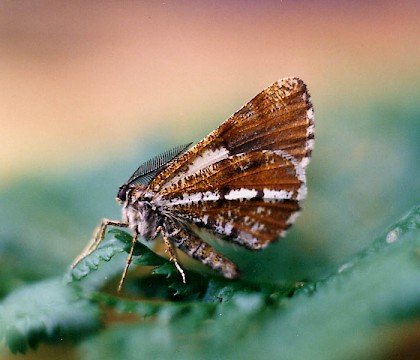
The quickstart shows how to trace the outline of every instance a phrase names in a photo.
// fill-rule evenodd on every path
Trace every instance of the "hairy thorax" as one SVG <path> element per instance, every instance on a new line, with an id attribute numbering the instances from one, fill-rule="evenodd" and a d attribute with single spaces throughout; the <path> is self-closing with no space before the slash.
<path id="1" fill-rule="evenodd" d="M 129 226 L 132 230 L 147 240 L 154 239 L 157 235 L 158 228 L 161 224 L 162 217 L 157 208 L 150 203 L 151 198 L 144 193 L 130 195 L 124 204 L 122 211 L 123 219 Z"/>

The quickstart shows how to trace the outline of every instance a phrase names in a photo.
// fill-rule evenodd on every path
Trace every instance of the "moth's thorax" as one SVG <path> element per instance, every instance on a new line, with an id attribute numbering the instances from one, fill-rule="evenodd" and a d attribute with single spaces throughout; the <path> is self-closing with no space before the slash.
<path id="1" fill-rule="evenodd" d="M 148 240 L 153 239 L 156 235 L 156 231 L 161 221 L 162 217 L 158 210 L 151 202 L 153 195 L 153 193 L 138 189 L 134 189 L 130 193 L 123 205 L 122 213 L 123 221 L 129 224 L 130 228 L 141 236 Z"/>
<path id="2" fill-rule="evenodd" d="M 150 201 L 154 198 L 155 194 L 155 192 L 149 190 L 145 190 L 141 188 L 134 188 L 130 195 L 128 199 L 129 202 L 133 203 L 137 201 Z"/>

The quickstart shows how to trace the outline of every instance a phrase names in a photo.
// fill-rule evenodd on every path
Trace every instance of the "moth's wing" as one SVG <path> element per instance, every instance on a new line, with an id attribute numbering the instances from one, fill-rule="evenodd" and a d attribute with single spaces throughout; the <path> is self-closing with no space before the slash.
<path id="1" fill-rule="evenodd" d="M 181 179 L 169 187 L 164 188 L 154 200 L 168 216 L 174 216 L 208 229 L 218 235 L 252 249 L 263 248 L 278 237 L 284 235 L 286 230 L 295 219 L 300 208 L 299 201 L 306 196 L 306 182 L 304 170 L 299 162 L 288 154 L 280 150 L 264 150 L 234 155 L 200 170 Z"/>
<path id="2" fill-rule="evenodd" d="M 164 170 L 153 179 L 149 186 L 150 191 L 157 192 L 166 187 L 170 187 L 183 177 L 196 173 L 210 165 L 238 154 L 262 150 L 281 150 L 293 157 L 304 169 L 309 161 L 313 145 L 314 131 L 313 110 L 305 83 L 299 78 L 293 77 L 279 80 L 261 92 L 200 142 L 170 163 Z"/>

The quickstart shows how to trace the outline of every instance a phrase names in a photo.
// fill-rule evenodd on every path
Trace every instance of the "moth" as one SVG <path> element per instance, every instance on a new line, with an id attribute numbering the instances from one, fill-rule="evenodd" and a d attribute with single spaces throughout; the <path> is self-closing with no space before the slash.
<path id="1" fill-rule="evenodd" d="M 278 81 L 262 91 L 195 146 L 183 145 L 166 152 L 142 164 L 119 189 L 116 200 L 122 205 L 122 221 L 103 220 L 90 243 L 74 262 L 73 266 L 95 250 L 103 239 L 108 226 L 127 227 L 133 231 L 132 247 L 119 286 L 120 290 L 132 259 L 135 244 L 139 239 L 152 240 L 161 235 L 171 259 L 185 282 L 185 275 L 175 256 L 175 249 L 178 249 L 229 279 L 238 278 L 239 272 L 236 265 L 199 237 L 199 229 L 205 229 L 220 238 L 252 250 L 260 250 L 284 235 L 299 214 L 301 200 L 305 198 L 307 191 L 305 170 L 309 162 L 314 142 L 314 122 L 313 109 L 305 83 L 297 77 L 289 77 Z"/>

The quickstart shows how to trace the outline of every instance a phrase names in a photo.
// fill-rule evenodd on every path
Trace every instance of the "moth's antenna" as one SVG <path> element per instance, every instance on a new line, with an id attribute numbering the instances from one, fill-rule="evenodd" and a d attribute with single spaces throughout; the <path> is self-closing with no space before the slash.
<path id="1" fill-rule="evenodd" d="M 168 164 L 171 161 L 187 150 L 191 146 L 192 142 L 190 143 L 178 146 L 159 155 L 152 158 L 141 165 L 133 174 L 127 182 L 127 184 L 134 184 L 138 183 L 140 184 L 147 185 L 153 180 L 155 176 L 163 170 Z"/>

